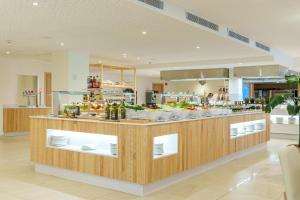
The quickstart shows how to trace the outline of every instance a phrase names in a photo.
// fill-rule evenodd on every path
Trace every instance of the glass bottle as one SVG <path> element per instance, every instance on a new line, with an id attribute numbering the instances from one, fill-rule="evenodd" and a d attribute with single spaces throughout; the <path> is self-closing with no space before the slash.
<path id="1" fill-rule="evenodd" d="M 111 108 L 111 120 L 118 120 L 118 105 L 115 103 L 114 102 Z"/>
<path id="2" fill-rule="evenodd" d="M 126 113 L 125 100 L 123 100 L 120 106 L 121 119 L 126 119 Z"/>
<path id="3" fill-rule="evenodd" d="M 110 120 L 111 116 L 110 117 L 111 111 L 111 104 L 110 106 L 109 102 L 106 102 L 105 114 L 105 118 L 106 120 Z"/>

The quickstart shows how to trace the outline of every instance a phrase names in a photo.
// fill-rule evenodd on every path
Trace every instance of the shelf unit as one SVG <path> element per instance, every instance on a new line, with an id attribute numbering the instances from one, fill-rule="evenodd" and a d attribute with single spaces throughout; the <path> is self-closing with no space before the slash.
<path id="1" fill-rule="evenodd" d="M 111 88 L 126 89 L 128 88 L 133 90 L 134 92 L 135 97 L 134 100 L 134 104 L 138 103 L 137 102 L 136 95 L 136 69 L 135 67 L 127 66 L 118 66 L 103 64 L 90 64 L 90 67 L 97 68 L 99 69 L 100 75 L 100 88 L 92 88 L 87 90 L 94 91 L 100 91 L 104 89 L 105 88 Z M 106 69 L 107 70 L 115 70 L 120 72 L 120 82 L 124 82 L 125 81 L 124 76 L 124 72 L 126 71 L 130 71 L 132 74 L 132 84 L 130 85 L 116 85 L 104 84 L 104 78 Z M 109 96 L 111 97 L 107 97 L 107 98 L 112 99 L 113 97 Z M 120 97 L 116 98 L 119 99 L 120 99 Z M 125 99 L 125 98 L 126 97 L 122 98 Z"/>
<path id="2" fill-rule="evenodd" d="M 258 133 L 264 132 L 266 128 L 266 120 L 264 119 L 260 119 L 262 120 L 257 120 L 244 122 L 238 123 L 230 124 L 230 135 L 231 139 L 235 139 L 241 137 Z M 248 127 L 251 126 L 254 128 L 250 131 L 246 131 L 246 127 Z M 262 127 L 258 129 L 255 129 L 255 125 L 259 125 L 258 124 Z M 233 132 L 234 128 L 236 131 L 236 133 Z"/>
<path id="3" fill-rule="evenodd" d="M 116 153 L 112 153 L 111 145 L 118 146 L 118 137 L 113 135 L 97 134 L 93 133 L 79 132 L 69 131 L 54 129 L 47 129 L 46 131 L 47 137 L 47 141 L 46 143 L 48 148 L 60 149 L 69 151 L 73 151 L 82 153 L 93 154 L 104 156 L 114 157 L 118 157 L 118 150 L 116 150 Z M 65 145 L 58 146 L 53 144 L 52 145 L 51 138 L 54 137 L 63 137 L 67 138 L 67 141 Z M 91 145 L 91 144 L 96 148 L 94 149 L 88 150 L 84 150 L 82 149 L 82 145 Z"/>
<path id="4" fill-rule="evenodd" d="M 153 158 L 154 160 L 173 155 L 178 154 L 178 144 L 179 146 L 178 139 L 178 133 L 175 133 L 171 134 L 154 137 L 153 140 Z M 158 147 L 156 146 L 159 145 L 160 150 L 154 150 Z M 161 153 L 156 153 L 159 152 Z"/>

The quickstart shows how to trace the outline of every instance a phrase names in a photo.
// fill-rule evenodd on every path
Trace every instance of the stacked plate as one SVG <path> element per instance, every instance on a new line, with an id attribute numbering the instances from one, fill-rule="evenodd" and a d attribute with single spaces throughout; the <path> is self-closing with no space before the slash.
<path id="1" fill-rule="evenodd" d="M 162 155 L 164 152 L 164 144 L 162 143 L 156 143 L 158 144 L 154 144 L 154 146 L 153 151 L 154 155 Z"/>
<path id="2" fill-rule="evenodd" d="M 254 129 L 257 130 L 263 130 L 264 128 L 264 123 L 257 123 L 254 125 Z"/>
<path id="3" fill-rule="evenodd" d="M 85 151 L 89 151 L 96 150 L 96 145 L 94 144 L 85 144 L 81 145 L 81 150 Z"/>
<path id="4" fill-rule="evenodd" d="M 245 130 L 248 134 L 250 131 L 250 133 L 254 131 L 254 125 L 253 124 L 245 126 Z"/>
<path id="5" fill-rule="evenodd" d="M 113 143 L 111 143 L 110 146 L 110 151 L 112 155 L 117 155 L 118 149 L 118 148 L 117 144 Z"/>
<path id="6" fill-rule="evenodd" d="M 67 136 L 50 136 L 49 140 L 49 144 L 50 146 L 61 147 L 68 145 L 69 139 Z"/>
<path id="7" fill-rule="evenodd" d="M 231 128 L 231 136 L 237 136 L 238 134 L 238 128 Z"/>

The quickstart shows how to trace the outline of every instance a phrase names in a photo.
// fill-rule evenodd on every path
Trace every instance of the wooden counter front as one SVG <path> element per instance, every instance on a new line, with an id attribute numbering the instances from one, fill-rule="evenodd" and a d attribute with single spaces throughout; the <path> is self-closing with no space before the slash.
<path id="1" fill-rule="evenodd" d="M 6 135 L 9 135 L 10 133 L 17 132 L 29 132 L 30 130 L 30 121 L 29 116 L 47 115 L 51 112 L 51 108 L 3 108 L 3 130 Z"/>
<path id="2" fill-rule="evenodd" d="M 268 114 L 261 113 L 232 116 L 210 117 L 212 118 L 169 123 L 158 123 L 146 125 L 94 122 L 85 122 L 81 120 L 69 120 L 45 118 L 31 118 L 31 160 L 37 163 L 71 170 L 130 182 L 145 185 L 179 173 L 202 165 L 236 152 L 267 142 L 270 136 L 269 130 L 270 120 Z M 118 137 L 118 157 L 96 155 L 92 154 L 47 147 L 46 129 L 54 129 L 99 134 L 114 135 Z M 153 159 L 153 142 L 155 137 L 166 135 L 173 133 L 178 134 L 178 152 L 167 156 Z M 266 119 L 266 128 L 260 132 L 235 138 L 230 138 L 230 124 L 250 121 Z"/>

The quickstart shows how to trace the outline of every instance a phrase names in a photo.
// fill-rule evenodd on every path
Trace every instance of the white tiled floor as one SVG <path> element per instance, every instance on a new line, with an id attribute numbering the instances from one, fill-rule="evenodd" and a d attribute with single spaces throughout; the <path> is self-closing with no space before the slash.
<path id="1" fill-rule="evenodd" d="M 214 169 L 208 172 L 189 179 L 142 198 L 93 186 L 65 180 L 58 178 L 35 173 L 32 165 L 29 160 L 29 141 L 28 137 L 24 137 L 8 138 L 0 137 L 0 200 L 77 200 L 81 199 L 98 200 L 136 200 L 140 199 L 151 200 L 214 200 L 218 199 L 223 200 L 282 200 L 284 190 L 279 161 L 277 155 L 278 150 L 288 144 L 296 142 L 285 140 L 272 140 L 268 145 L 267 149 L 250 155 Z"/>

